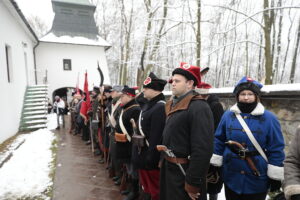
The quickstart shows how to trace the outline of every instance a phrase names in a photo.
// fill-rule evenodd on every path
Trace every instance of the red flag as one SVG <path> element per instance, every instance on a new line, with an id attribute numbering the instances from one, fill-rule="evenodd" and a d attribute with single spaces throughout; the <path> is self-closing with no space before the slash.
<path id="1" fill-rule="evenodd" d="M 76 91 L 76 95 L 80 95 L 79 86 L 79 71 L 78 73 L 76 86 L 76 90 L 74 91 Z"/>
<path id="2" fill-rule="evenodd" d="M 90 97 L 88 88 L 88 84 L 87 73 L 86 71 L 85 76 L 84 87 L 84 91 L 86 94 L 86 100 L 87 108 L 91 107 L 90 106 Z"/>

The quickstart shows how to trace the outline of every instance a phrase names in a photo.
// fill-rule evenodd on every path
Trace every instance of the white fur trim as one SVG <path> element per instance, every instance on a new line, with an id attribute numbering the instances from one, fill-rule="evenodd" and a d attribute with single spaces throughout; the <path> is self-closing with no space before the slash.
<path id="1" fill-rule="evenodd" d="M 256 107 L 251 113 L 251 115 L 263 115 L 265 110 L 264 106 L 260 103 L 258 103 Z M 237 103 L 233 105 L 230 109 L 230 111 L 234 112 L 235 113 L 240 114 L 241 112 L 237 105 Z"/>
<path id="2" fill-rule="evenodd" d="M 291 196 L 296 194 L 300 194 L 300 185 L 289 185 L 284 188 L 284 193 L 287 200 L 291 200 L 290 199 Z"/>
<path id="3" fill-rule="evenodd" d="M 223 162 L 223 156 L 217 155 L 218 154 L 213 154 L 210 160 L 210 164 L 212 164 L 214 166 L 221 167 Z"/>
<path id="4" fill-rule="evenodd" d="M 232 112 L 240 114 L 241 112 L 237 105 L 237 103 L 233 105 L 230 109 L 231 112 L 232 110 Z"/>
<path id="5" fill-rule="evenodd" d="M 268 165 L 268 169 L 267 173 L 268 177 L 275 180 L 280 180 L 281 182 L 284 178 L 284 169 L 285 168 L 276 166 L 269 164 Z"/>
<path id="6" fill-rule="evenodd" d="M 209 89 L 199 88 L 195 88 L 195 91 L 200 94 L 209 94 Z"/>
<path id="7" fill-rule="evenodd" d="M 258 103 L 256 107 L 251 113 L 253 115 L 263 115 L 265 110 L 264 106 L 260 103 Z"/>

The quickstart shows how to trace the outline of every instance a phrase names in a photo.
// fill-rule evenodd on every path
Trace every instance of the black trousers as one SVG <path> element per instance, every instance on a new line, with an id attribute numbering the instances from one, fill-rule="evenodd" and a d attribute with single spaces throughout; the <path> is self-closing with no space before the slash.
<path id="1" fill-rule="evenodd" d="M 163 160 L 162 166 L 160 170 L 160 199 L 163 200 L 189 200 L 191 199 L 187 193 L 184 188 L 185 182 L 185 177 L 177 165 L 169 162 L 165 160 Z M 201 194 L 197 200 L 205 200 L 207 199 L 206 194 L 206 183 L 203 183 L 202 188 L 201 186 L 200 194 Z M 183 168 L 186 170 L 187 166 L 186 164 L 182 164 Z"/>
<path id="2" fill-rule="evenodd" d="M 266 198 L 267 192 L 263 193 L 249 194 L 238 194 L 233 191 L 230 189 L 225 185 L 225 192 L 226 200 L 265 200 Z"/>
<path id="3" fill-rule="evenodd" d="M 84 123 L 83 128 L 82 140 L 86 141 L 90 140 L 90 135 L 89 122 L 88 122 L 86 126 Z"/>

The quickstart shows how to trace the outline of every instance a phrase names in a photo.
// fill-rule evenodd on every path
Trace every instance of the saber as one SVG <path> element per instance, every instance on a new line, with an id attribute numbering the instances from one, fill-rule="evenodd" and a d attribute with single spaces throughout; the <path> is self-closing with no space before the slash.
<path id="1" fill-rule="evenodd" d="M 242 152 L 243 152 L 244 155 L 240 156 L 242 158 L 240 159 L 246 160 L 247 163 L 253 172 L 254 175 L 256 176 L 260 176 L 260 173 L 256 167 L 252 159 L 250 158 L 252 157 L 246 156 L 247 149 L 244 146 L 238 142 L 230 140 L 227 142 L 224 143 L 227 144 L 230 146 L 234 146 L 238 147 L 238 149 Z"/>
<path id="2" fill-rule="evenodd" d="M 167 156 L 174 158 L 176 158 L 175 154 L 171 151 L 173 150 L 168 149 L 165 145 L 157 145 L 156 147 L 159 152 L 163 151 L 164 152 L 165 152 Z M 176 164 L 180 169 L 184 176 L 186 176 L 186 174 L 181 164 L 176 162 Z"/>

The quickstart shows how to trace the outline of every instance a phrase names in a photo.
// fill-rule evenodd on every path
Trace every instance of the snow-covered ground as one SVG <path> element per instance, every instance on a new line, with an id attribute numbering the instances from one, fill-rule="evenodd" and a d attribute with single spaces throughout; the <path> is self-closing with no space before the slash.
<path id="1" fill-rule="evenodd" d="M 49 175 L 51 172 L 51 162 L 54 160 L 51 149 L 53 140 L 57 137 L 50 130 L 56 127 L 56 116 L 50 115 L 48 117 L 48 129 L 40 129 L 31 133 L 20 135 L 11 146 L 7 152 L 12 154 L 11 158 L 0 168 L 0 199 L 17 199 L 27 197 L 34 200 L 37 196 L 43 199 L 51 199 L 44 195 L 45 191 L 53 184 L 52 179 Z M 25 142 L 16 149 L 12 147 L 20 143 L 20 141 Z"/>

